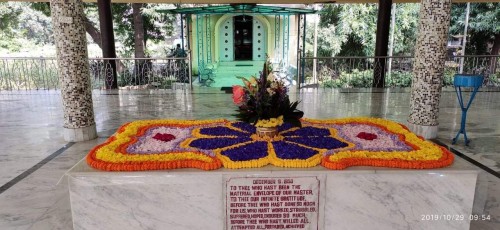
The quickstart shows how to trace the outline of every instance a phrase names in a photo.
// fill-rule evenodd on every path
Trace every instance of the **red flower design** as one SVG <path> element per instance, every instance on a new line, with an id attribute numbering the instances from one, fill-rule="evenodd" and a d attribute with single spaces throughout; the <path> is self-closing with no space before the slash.
<path id="1" fill-rule="evenodd" d="M 233 97 L 233 102 L 237 105 L 243 103 L 245 94 L 245 91 L 243 87 L 238 85 L 234 85 L 233 88 L 233 94 L 232 99 Z"/>
<path id="2" fill-rule="evenodd" d="M 165 133 L 158 133 L 154 136 L 153 137 L 154 139 L 166 142 L 173 140 L 176 138 L 174 135 Z"/>
<path id="3" fill-rule="evenodd" d="M 377 135 L 372 133 L 362 132 L 361 132 L 355 137 L 361 138 L 359 139 L 371 140 L 369 141 L 376 139 L 377 139 Z"/>

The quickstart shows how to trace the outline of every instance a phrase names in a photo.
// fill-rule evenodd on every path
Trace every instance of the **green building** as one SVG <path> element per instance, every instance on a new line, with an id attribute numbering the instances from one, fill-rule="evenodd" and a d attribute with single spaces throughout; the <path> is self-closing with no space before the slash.
<path id="1" fill-rule="evenodd" d="M 194 76 L 198 76 L 198 80 L 193 82 L 202 82 L 209 81 L 210 86 L 219 87 L 227 87 L 241 82 L 236 76 L 248 77 L 257 76 L 262 69 L 264 62 L 269 58 L 275 71 L 287 72 L 288 81 L 292 82 L 297 73 L 298 57 L 304 53 L 303 47 L 305 30 L 306 15 L 316 11 L 310 9 L 250 4 L 233 4 L 227 5 L 178 9 L 169 11 L 174 13 L 181 14 L 183 19 L 183 31 L 182 35 L 186 44 L 181 44 L 185 49 L 190 50 L 192 72 Z"/>

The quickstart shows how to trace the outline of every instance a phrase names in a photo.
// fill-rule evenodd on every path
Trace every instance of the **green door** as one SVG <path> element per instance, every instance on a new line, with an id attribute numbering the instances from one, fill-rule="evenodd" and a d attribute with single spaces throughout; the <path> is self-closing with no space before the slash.
<path id="1" fill-rule="evenodd" d="M 229 17 L 221 24 L 220 33 L 220 37 L 219 42 L 220 46 L 220 53 L 219 57 L 221 62 L 233 61 L 234 59 L 234 35 L 233 37 L 234 26 L 233 17 Z"/>
<path id="2" fill-rule="evenodd" d="M 267 60 L 266 59 L 266 44 L 267 38 L 264 26 L 259 20 L 254 17 L 253 22 L 253 56 L 252 60 L 257 61 Z"/>

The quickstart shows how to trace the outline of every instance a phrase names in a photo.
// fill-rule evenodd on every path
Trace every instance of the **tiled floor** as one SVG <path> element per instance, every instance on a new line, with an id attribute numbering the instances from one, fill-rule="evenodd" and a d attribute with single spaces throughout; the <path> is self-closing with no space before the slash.
<path id="1" fill-rule="evenodd" d="M 4 186 L 0 190 L 0 229 L 71 229 L 72 225 L 67 184 L 64 179 L 64 173 L 85 156 L 89 149 L 101 142 L 125 122 L 140 119 L 173 118 L 186 119 L 230 118 L 235 108 L 232 104 L 230 95 L 222 93 L 219 89 L 201 88 L 192 93 L 180 91 L 94 91 L 93 96 L 99 139 L 74 144 L 26 177 L 18 178 L 23 173 L 67 144 L 62 137 L 62 109 L 59 95 L 56 91 L 22 92 L 0 92 L 0 186 Z M 292 93 L 291 98 L 301 100 L 301 108 L 309 118 L 330 118 L 350 116 L 364 116 L 381 117 L 405 123 L 409 109 L 409 94 L 407 90 L 387 90 L 383 92 L 372 92 L 368 90 L 353 90 L 349 91 L 306 89 L 299 93 Z M 497 117 L 500 113 L 500 92 L 481 92 L 477 96 L 469 113 L 467 127 L 468 134 L 472 140 L 470 147 L 465 147 L 461 141 L 452 147 L 473 159 L 500 173 L 500 124 Z M 500 179 L 458 158 L 455 162 L 481 170 L 476 191 L 474 210 L 476 214 L 491 215 L 491 221 L 476 221 L 471 224 L 471 229 L 500 229 Z M 453 91 L 444 91 L 441 98 L 440 123 L 439 140 L 447 144 L 459 129 L 460 111 Z M 13 179 L 16 183 L 10 187 L 5 184 Z"/>

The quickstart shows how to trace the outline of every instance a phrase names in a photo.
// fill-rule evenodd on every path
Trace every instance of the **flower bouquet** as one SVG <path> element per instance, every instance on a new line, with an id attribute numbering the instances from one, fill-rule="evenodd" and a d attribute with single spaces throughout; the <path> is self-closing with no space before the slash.
<path id="1" fill-rule="evenodd" d="M 290 102 L 288 94 L 288 90 L 283 81 L 275 78 L 268 67 L 266 62 L 259 78 L 253 77 L 249 79 L 238 77 L 244 82 L 244 86 L 233 86 L 233 101 L 238 107 L 236 116 L 238 120 L 249 123 L 251 123 L 257 127 L 257 134 L 262 137 L 264 136 L 273 137 L 278 134 L 277 127 L 285 123 L 300 127 L 301 125 L 300 119 L 303 115 L 302 111 L 295 109 L 300 102 Z"/>

